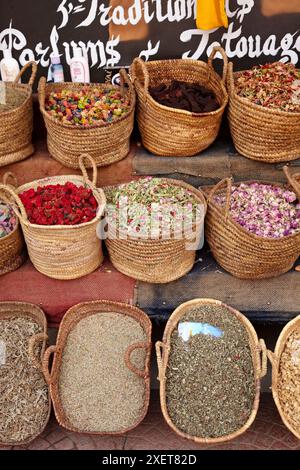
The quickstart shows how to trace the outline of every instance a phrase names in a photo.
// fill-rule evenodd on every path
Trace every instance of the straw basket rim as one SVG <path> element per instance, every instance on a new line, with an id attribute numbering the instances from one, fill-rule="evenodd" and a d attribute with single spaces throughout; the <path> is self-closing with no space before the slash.
<path id="1" fill-rule="evenodd" d="M 268 350 L 268 357 L 272 365 L 272 392 L 273 398 L 281 418 L 283 422 L 290 432 L 300 439 L 300 429 L 298 430 L 294 429 L 291 424 L 287 419 L 282 407 L 281 402 L 279 398 L 277 388 L 279 372 L 279 369 L 281 361 L 281 356 L 285 347 L 287 340 L 291 334 L 297 327 L 300 328 L 300 314 L 286 324 L 282 330 L 276 342 L 275 348 L 274 352 Z"/>
<path id="2" fill-rule="evenodd" d="M 180 436 L 200 444 L 213 444 L 225 442 L 233 439 L 244 433 L 253 423 L 258 410 L 260 395 L 260 380 L 266 373 L 266 348 L 263 340 L 259 340 L 256 332 L 252 324 L 242 313 L 225 303 L 216 299 L 206 298 L 198 298 L 190 300 L 179 305 L 172 313 L 167 322 L 164 332 L 162 342 L 156 342 L 157 359 L 159 371 L 160 391 L 161 408 L 164 417 L 168 425 Z M 169 415 L 167 408 L 167 400 L 165 387 L 166 383 L 166 378 L 165 373 L 167 368 L 171 344 L 171 335 L 183 314 L 194 306 L 208 304 L 221 306 L 225 308 L 238 319 L 238 320 L 244 327 L 248 336 L 248 343 L 250 348 L 255 384 L 255 394 L 251 412 L 245 424 L 237 430 L 227 435 L 213 438 L 204 438 L 190 435 L 181 430 L 174 424 Z M 163 354 L 161 357 L 160 348 L 163 347 Z M 264 355 L 260 361 L 260 352 Z"/>
<path id="3" fill-rule="evenodd" d="M 58 423 L 65 428 L 75 432 L 80 432 L 84 434 L 103 435 L 122 435 L 139 425 L 146 415 L 148 410 L 150 398 L 150 367 L 152 323 L 147 314 L 137 307 L 126 303 L 107 300 L 98 300 L 92 301 L 82 302 L 71 307 L 64 316 L 60 325 L 55 346 L 49 348 L 45 353 L 43 361 L 43 371 L 46 381 L 49 385 L 51 398 Z M 60 369 L 62 362 L 62 356 L 69 334 L 75 326 L 79 324 L 81 320 L 90 316 L 106 312 L 111 312 L 129 316 L 139 323 L 145 332 L 146 338 L 143 347 L 146 351 L 145 362 L 145 367 L 143 377 L 145 388 L 144 393 L 144 404 L 141 415 L 135 423 L 128 428 L 120 431 L 88 431 L 78 429 L 70 423 L 62 407 L 59 392 L 59 381 Z M 54 355 L 51 371 L 49 373 L 49 357 L 52 352 Z M 128 366 L 125 353 L 124 360 L 124 368 Z"/>
<path id="4" fill-rule="evenodd" d="M 0 319 L 8 319 L 14 316 L 20 316 L 34 319 L 42 328 L 44 337 L 42 349 L 42 356 L 44 353 L 47 334 L 47 322 L 45 314 L 41 307 L 35 304 L 27 302 L 13 301 L 0 301 Z M 42 426 L 40 431 L 28 439 L 26 439 L 19 441 L 4 441 L 0 440 L 0 445 L 23 445 L 27 444 L 31 442 L 35 439 L 43 432 L 47 425 L 50 417 L 51 409 L 51 399 L 48 385 L 45 380 L 48 390 L 48 411 L 44 422 Z M 33 338 L 39 335 L 33 335 L 32 338 Z"/>
<path id="5" fill-rule="evenodd" d="M 252 102 L 246 98 L 239 95 L 236 91 L 235 83 L 235 79 L 237 75 L 252 69 L 247 69 L 239 71 L 233 72 L 233 63 L 229 61 L 228 68 L 228 80 L 229 86 L 227 87 L 229 96 L 232 96 L 238 101 L 251 109 L 255 112 L 260 110 L 265 112 L 272 116 L 284 117 L 295 116 L 300 118 L 300 111 L 298 112 L 284 111 L 282 110 L 265 107 Z M 300 69 L 296 69 L 300 73 Z"/>
<path id="6" fill-rule="evenodd" d="M 52 122 L 52 123 L 65 129 L 73 130 L 83 132 L 87 132 L 96 129 L 103 128 L 107 128 L 123 121 L 127 119 L 135 112 L 135 108 L 136 98 L 135 93 L 130 93 L 130 105 L 128 110 L 125 114 L 114 121 L 110 122 L 101 122 L 97 123 L 87 126 L 83 126 L 69 125 L 59 121 L 58 119 L 49 114 L 45 108 L 45 99 L 39 96 L 40 111 L 46 119 Z M 87 84 L 83 83 L 66 82 L 56 83 L 46 83 L 45 77 L 41 77 L 39 84 L 39 91 L 43 86 L 46 99 L 46 90 L 50 88 L 54 90 L 57 88 L 61 88 L 63 85 L 70 86 L 71 89 L 78 89 L 84 86 L 90 88 L 95 87 L 102 88 L 106 86 L 112 87 L 121 90 L 121 86 L 103 83 L 91 83 Z M 60 84 L 60 87 L 56 86 Z"/>

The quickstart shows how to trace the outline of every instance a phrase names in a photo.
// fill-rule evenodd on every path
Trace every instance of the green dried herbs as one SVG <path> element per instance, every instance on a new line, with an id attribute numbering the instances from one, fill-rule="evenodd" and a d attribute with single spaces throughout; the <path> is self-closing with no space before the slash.
<path id="1" fill-rule="evenodd" d="M 48 389 L 41 371 L 34 366 L 28 354 L 28 347 L 29 339 L 34 335 L 41 332 L 42 328 L 35 322 L 29 318 L 15 316 L 9 319 L 0 320 L 0 442 L 9 443 L 17 443 L 28 440 L 41 433 L 47 419 L 49 407 Z"/>
<path id="2" fill-rule="evenodd" d="M 254 103 L 268 108 L 291 112 L 300 112 L 300 73 L 292 63 L 285 64 L 281 62 L 276 62 L 268 64 L 256 66 L 249 70 L 244 71 L 236 75 L 235 84 L 237 94 L 249 100 Z"/>
<path id="3" fill-rule="evenodd" d="M 175 328 L 171 337 L 171 347 L 166 376 L 166 385 L 167 407 L 170 418 L 177 428 L 189 435 L 205 438 L 214 438 L 228 435 L 240 429 L 247 421 L 251 413 L 255 397 L 255 382 L 253 364 L 247 331 L 241 322 L 223 306 L 216 306 L 207 304 L 193 308 L 182 317 L 180 322 L 192 321 L 211 325 L 222 330 L 223 336 L 215 337 L 209 334 L 196 334 L 185 342 L 179 335 Z"/>

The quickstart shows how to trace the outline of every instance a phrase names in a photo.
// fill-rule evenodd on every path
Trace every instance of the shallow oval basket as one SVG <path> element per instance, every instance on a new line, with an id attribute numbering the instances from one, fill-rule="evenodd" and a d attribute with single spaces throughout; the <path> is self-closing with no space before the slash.
<path id="1" fill-rule="evenodd" d="M 148 409 L 150 392 L 151 323 L 147 315 L 136 307 L 121 303 L 108 301 L 95 301 L 78 304 L 68 310 L 60 325 L 56 346 L 50 346 L 45 353 L 43 363 L 44 376 L 50 387 L 50 392 L 56 417 L 60 425 L 72 431 L 84 433 L 103 435 L 115 435 L 122 434 L 136 427 L 144 418 Z M 124 369 L 110 359 L 115 356 L 116 345 L 115 332 L 107 320 L 101 318 L 107 313 L 120 315 L 134 320 L 138 331 L 143 331 L 143 341 L 131 342 L 130 333 L 124 329 L 124 344 L 119 347 L 124 360 Z M 83 332 L 84 324 L 96 314 L 98 323 L 95 327 L 96 335 L 94 344 L 91 336 L 83 340 Z M 133 404 L 135 412 L 125 420 L 121 409 L 124 401 Z M 135 350 L 144 350 L 144 356 L 139 355 L 139 364 L 137 365 L 133 356 Z M 92 377 L 91 382 L 82 373 L 83 368 L 87 369 L 92 368 Z M 54 354 L 51 372 L 49 372 L 49 361 L 51 354 Z M 96 381 L 96 376 L 102 374 L 105 369 L 105 374 L 100 383 Z M 84 360 L 81 370 L 77 360 L 84 356 Z M 137 399 L 134 395 L 136 391 L 141 407 L 136 406 Z M 80 391 L 73 387 L 75 383 L 80 383 Z M 99 397 L 94 392 L 93 387 L 97 387 L 99 391 Z M 116 424 L 120 425 L 120 429 L 111 429 Z M 83 410 L 85 414 L 83 418 L 80 414 Z M 76 327 L 75 336 L 71 334 Z M 92 408 L 86 413 L 86 407 Z M 100 351 L 97 357 L 97 347 Z M 97 430 L 95 424 L 97 415 Z M 86 423 L 91 426 L 88 430 Z M 142 362 L 144 368 L 140 369 Z M 120 424 L 123 418 L 124 424 Z"/>
<path id="2" fill-rule="evenodd" d="M 186 438 L 200 444 L 214 444 L 228 441 L 237 437 L 244 433 L 252 424 L 256 416 L 259 404 L 260 392 L 260 383 L 262 378 L 266 373 L 267 363 L 266 348 L 263 339 L 259 340 L 253 326 L 245 316 L 236 310 L 220 301 L 211 299 L 194 299 L 180 305 L 171 315 L 166 325 L 162 342 L 158 341 L 156 345 L 157 361 L 159 374 L 158 379 L 160 382 L 160 398 L 162 413 L 167 423 L 175 433 L 184 438 Z M 167 379 L 166 374 L 169 362 L 170 355 L 172 351 L 171 336 L 183 316 L 193 308 L 198 306 L 209 305 L 222 307 L 227 309 L 244 327 L 248 335 L 250 349 L 252 358 L 254 375 L 255 393 L 251 412 L 247 420 L 241 428 L 230 434 L 212 438 L 195 436 L 188 434 L 177 427 L 170 417 L 168 410 L 167 397 L 166 391 L 167 385 Z"/>

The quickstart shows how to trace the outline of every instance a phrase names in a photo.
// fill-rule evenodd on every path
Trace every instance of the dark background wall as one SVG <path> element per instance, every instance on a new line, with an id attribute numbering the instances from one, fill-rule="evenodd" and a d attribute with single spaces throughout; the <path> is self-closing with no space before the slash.
<path id="1" fill-rule="evenodd" d="M 0 0 L 0 48 L 11 47 L 15 58 L 22 64 L 33 58 L 39 63 L 39 75 L 47 74 L 50 53 L 57 50 L 62 57 L 68 80 L 69 74 L 67 63 L 72 52 L 73 45 L 78 44 L 86 51 L 91 68 L 92 81 L 103 81 L 105 67 L 117 67 L 130 64 L 133 58 L 140 55 L 148 60 L 173 57 L 187 57 L 206 60 L 213 43 L 219 43 L 225 48 L 236 69 L 247 68 L 255 64 L 279 59 L 297 64 L 300 50 L 300 2 L 293 1 L 293 6 L 288 7 L 288 0 L 228 0 L 229 29 L 221 28 L 215 31 L 205 32 L 196 30 L 193 7 L 196 0 L 39 0 Z M 128 15 L 128 8 L 134 4 L 146 8 L 154 18 L 149 22 L 143 18 L 135 25 L 120 26 L 116 24 L 124 16 L 126 22 Z M 111 9 L 105 17 L 104 12 L 107 7 Z M 219 59 L 216 68 L 221 68 Z M 272 5 L 277 5 L 273 12 Z M 110 22 L 104 25 L 106 19 Z"/>

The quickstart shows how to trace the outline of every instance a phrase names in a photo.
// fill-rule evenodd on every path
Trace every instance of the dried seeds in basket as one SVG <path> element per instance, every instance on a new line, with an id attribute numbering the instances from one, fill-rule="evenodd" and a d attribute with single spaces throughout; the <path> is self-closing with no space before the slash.
<path id="1" fill-rule="evenodd" d="M 132 344 L 146 340 L 146 335 L 141 324 L 131 317 L 116 312 L 100 312 L 86 317 L 79 321 L 69 333 L 63 350 L 59 381 L 59 394 L 62 407 L 71 425 L 79 430 L 87 432 L 121 432 L 135 425 L 144 413 L 145 391 L 145 383 L 144 378 L 138 376 L 128 369 L 124 360 L 124 356 L 127 349 Z M 131 359 L 137 369 L 143 370 L 145 362 L 145 350 L 138 349 L 132 354 Z"/>
<path id="2" fill-rule="evenodd" d="M 147 236 L 151 232 L 152 235 L 158 234 L 163 228 L 167 228 L 171 232 L 177 229 L 182 229 L 182 222 L 188 226 L 195 222 L 199 204 L 192 192 L 185 188 L 170 183 L 160 178 L 147 177 L 139 180 L 106 189 L 105 192 L 107 199 L 108 220 L 122 231 L 127 232 L 131 235 Z M 121 210 L 126 207 L 125 211 Z"/>
<path id="3" fill-rule="evenodd" d="M 300 329 L 299 327 L 293 330 L 287 339 L 285 346 L 280 358 L 278 377 L 278 382 L 277 386 L 278 396 L 283 413 L 293 429 L 299 433 L 300 431 Z"/>
<path id="4" fill-rule="evenodd" d="M 45 108 L 48 113 L 65 124 L 89 127 L 101 123 L 111 123 L 128 112 L 130 105 L 128 97 L 123 97 L 119 89 L 108 87 L 102 89 L 98 88 L 83 87 L 81 90 L 76 91 L 65 89 L 58 91 L 52 91 L 47 97 L 45 103 Z"/>
<path id="5" fill-rule="evenodd" d="M 214 438 L 226 436 L 237 431 L 247 422 L 252 410 L 255 397 L 255 382 L 252 358 L 248 335 L 244 325 L 224 307 L 209 304 L 193 307 L 182 316 L 178 325 L 182 325 L 186 322 L 201 322 L 203 334 L 195 334 L 185 339 L 178 328 L 172 332 L 168 366 L 166 372 L 166 387 L 167 407 L 170 418 L 178 429 L 189 435 L 204 438 Z"/>
<path id="6" fill-rule="evenodd" d="M 237 74 L 235 83 L 237 94 L 249 100 L 254 103 L 268 108 L 291 112 L 300 112 L 300 73 L 292 63 L 285 64 L 281 62 L 276 62 L 263 65 L 255 66 L 251 70 L 247 70 Z"/>
<path id="7" fill-rule="evenodd" d="M 35 367 L 28 353 L 28 347 L 29 339 L 34 335 L 42 332 L 42 328 L 32 319 L 17 316 L 6 319 L 0 319 L 0 442 L 4 442 L 17 443 L 28 440 L 41 432 L 48 415 L 49 409 L 48 388 L 45 382 L 41 371 Z"/>
<path id="8" fill-rule="evenodd" d="M 17 221 L 13 210 L 12 207 L 6 204 L 2 203 L 0 203 L 0 239 L 4 237 L 13 231 L 16 226 Z"/>
<path id="9" fill-rule="evenodd" d="M 249 232 L 261 237 L 272 238 L 279 238 L 295 234 L 300 232 L 300 204 L 295 193 L 280 186 L 255 182 L 251 183 L 242 183 L 237 186 L 232 187 L 230 203 L 230 213 L 232 218 Z M 215 196 L 215 201 L 219 204 L 223 206 L 226 200 L 226 195 L 223 193 Z"/>

